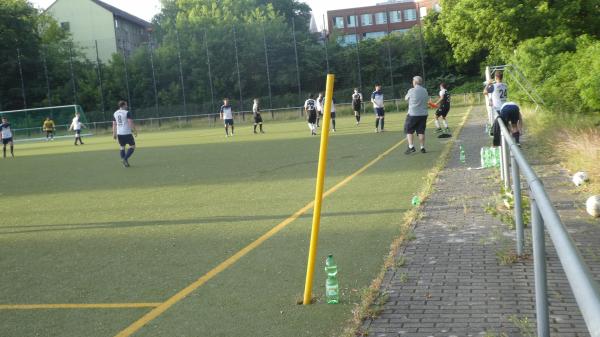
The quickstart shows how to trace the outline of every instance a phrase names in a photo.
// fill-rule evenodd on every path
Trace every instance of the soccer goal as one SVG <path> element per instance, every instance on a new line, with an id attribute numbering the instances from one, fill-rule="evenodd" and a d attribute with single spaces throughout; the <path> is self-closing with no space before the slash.
<path id="1" fill-rule="evenodd" d="M 0 116 L 7 117 L 11 127 L 15 141 L 27 141 L 46 140 L 46 135 L 43 129 L 43 124 L 47 117 L 53 120 L 55 125 L 54 138 L 64 138 L 73 136 L 68 130 L 76 113 L 80 113 L 80 120 L 86 127 L 88 122 L 82 108 L 78 105 L 65 105 L 63 106 L 56 106 L 35 108 L 6 111 L 0 111 Z M 92 135 L 84 129 L 82 130 L 84 135 Z"/>

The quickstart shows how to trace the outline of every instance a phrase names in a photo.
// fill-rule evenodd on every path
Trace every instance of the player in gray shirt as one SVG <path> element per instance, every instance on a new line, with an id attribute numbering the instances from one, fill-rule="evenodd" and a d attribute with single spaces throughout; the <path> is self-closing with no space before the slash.
<path id="1" fill-rule="evenodd" d="M 410 154 L 416 151 L 413 141 L 414 133 L 417 132 L 421 147 L 421 153 L 426 153 L 425 146 L 425 134 L 428 112 L 428 107 L 427 105 L 429 98 L 427 90 L 421 86 L 423 81 L 420 76 L 415 76 L 413 79 L 413 88 L 410 88 L 405 98 L 408 102 L 408 114 L 405 121 L 404 129 L 407 136 L 408 148 L 405 152 L 405 154 Z"/>

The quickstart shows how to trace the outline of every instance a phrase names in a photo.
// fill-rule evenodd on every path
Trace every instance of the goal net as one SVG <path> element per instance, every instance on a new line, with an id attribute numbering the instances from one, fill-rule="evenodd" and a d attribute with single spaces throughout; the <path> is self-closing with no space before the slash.
<path id="1" fill-rule="evenodd" d="M 7 111 L 0 111 L 0 116 L 7 117 L 10 124 L 13 136 L 16 141 L 45 139 L 45 133 L 43 130 L 43 124 L 48 116 L 55 122 L 55 138 L 59 138 L 71 136 L 71 134 L 68 130 L 75 115 L 78 111 L 80 114 L 80 120 L 84 125 L 88 122 L 81 106 L 77 105 L 66 105 L 64 106 L 56 106 Z"/>

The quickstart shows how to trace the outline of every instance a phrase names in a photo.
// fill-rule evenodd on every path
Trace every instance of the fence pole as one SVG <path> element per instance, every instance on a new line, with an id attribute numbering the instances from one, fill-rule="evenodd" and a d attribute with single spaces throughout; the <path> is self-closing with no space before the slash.
<path id="1" fill-rule="evenodd" d="M 524 236 L 523 211 L 522 206 L 522 198 L 519 168 L 516 159 L 511 150 L 511 159 L 512 177 L 513 187 L 514 209 L 514 215 L 516 227 L 517 249 L 517 256 L 523 256 Z"/>
<path id="2" fill-rule="evenodd" d="M 420 7 L 418 2 L 414 2 L 416 3 L 416 13 L 418 21 L 419 33 L 419 50 L 421 62 L 422 76 L 424 82 L 426 78 L 425 73 L 424 57 L 424 53 L 423 51 L 424 45 L 422 27 L 422 22 L 420 12 Z"/>
<path id="3" fill-rule="evenodd" d="M 387 51 L 388 57 L 388 65 L 390 74 L 390 78 L 392 91 L 392 98 L 396 97 L 395 96 L 394 81 L 394 76 L 392 64 L 391 51 L 389 37 L 386 42 Z"/>
<path id="4" fill-rule="evenodd" d="M 234 46 L 236 65 L 237 72 L 238 86 L 239 90 L 240 108 L 239 108 L 242 115 L 242 120 L 245 120 L 245 114 L 243 108 L 243 100 L 242 91 L 241 80 L 239 62 L 236 31 L 235 26 L 233 26 L 233 36 Z"/>
<path id="5" fill-rule="evenodd" d="M 360 49 L 359 45 L 361 40 L 358 35 L 357 29 L 358 23 L 357 21 L 355 25 L 356 46 L 357 65 L 358 73 L 359 90 L 362 92 L 362 77 L 361 70 L 360 53 Z M 357 15 L 356 19 L 358 22 L 358 17 Z"/>
<path id="6" fill-rule="evenodd" d="M 210 88 L 211 96 L 211 107 L 210 111 L 211 115 L 213 113 L 215 109 L 214 100 L 214 91 L 212 79 L 212 75 L 210 57 L 209 48 L 208 50 L 207 33 L 205 29 L 204 34 L 204 39 L 206 54 L 207 59 L 208 75 Z"/>
<path id="7" fill-rule="evenodd" d="M 16 49 L 17 53 L 17 57 L 19 72 L 21 84 L 21 90 L 23 102 L 23 108 L 27 110 L 27 104 L 25 88 L 24 78 L 22 70 L 21 57 L 20 49 L 18 48 Z"/>
<path id="8" fill-rule="evenodd" d="M 157 85 L 154 62 L 153 57 L 153 41 L 151 37 L 149 44 L 149 54 L 151 66 L 152 74 L 153 85 L 155 101 L 156 118 L 158 118 L 158 126 L 160 129 L 161 125 L 159 106 L 158 98 Z"/>
<path id="9" fill-rule="evenodd" d="M 98 43 L 96 39 L 95 41 L 96 59 L 97 71 L 97 75 L 99 83 L 99 87 L 101 103 L 101 108 L 103 117 L 103 121 L 107 120 L 106 116 L 105 107 L 104 94 L 102 76 L 101 67 L 101 63 L 99 58 Z"/>
<path id="10" fill-rule="evenodd" d="M 501 153 L 502 155 L 503 169 L 504 185 L 505 191 L 509 191 L 510 187 L 511 187 L 510 182 L 510 176 L 509 172 L 510 168 L 509 169 L 510 164 L 509 155 L 510 150 L 508 148 L 508 143 L 505 138 L 507 135 L 502 134 L 501 149 L 502 149 Z"/>
<path id="11" fill-rule="evenodd" d="M 297 79 L 298 95 L 298 101 L 301 102 L 302 100 L 301 87 L 301 83 L 299 65 L 298 53 L 297 48 L 297 44 L 295 26 L 295 17 L 293 12 L 292 15 L 292 32 L 294 47 L 295 58 L 296 70 Z M 300 116 L 302 116 L 302 109 L 300 109 Z"/>
<path id="12" fill-rule="evenodd" d="M 125 42 L 122 42 L 121 53 L 122 51 L 124 70 L 125 82 L 127 94 L 128 102 L 128 104 L 130 111 L 133 110 L 133 103 L 131 99 L 131 96 L 129 82 L 129 77 L 127 63 L 127 56 L 125 52 L 124 43 Z"/>
<path id="13" fill-rule="evenodd" d="M 69 45 L 69 63 L 70 67 L 71 79 L 73 91 L 73 98 L 74 102 L 73 104 L 77 105 L 78 103 L 78 97 L 76 83 L 74 70 L 73 61 L 73 56 L 72 45 Z"/>
<path id="14" fill-rule="evenodd" d="M 536 307 L 537 337 L 549 337 L 549 318 L 548 311 L 547 288 L 546 260 L 545 251 L 544 223 L 535 199 L 533 192 L 531 194 L 531 213 L 534 267 L 535 289 Z"/>
<path id="15" fill-rule="evenodd" d="M 266 71 L 268 88 L 269 100 L 269 106 L 271 110 L 273 108 L 272 103 L 272 94 L 270 76 L 269 65 L 268 52 L 267 47 L 266 36 L 264 27 L 264 23 L 262 26 L 263 39 L 265 58 Z M 273 111 L 271 111 L 272 115 L 273 119 L 274 118 Z"/>
<path id="16" fill-rule="evenodd" d="M 46 46 L 43 46 L 41 52 L 43 66 L 44 70 L 44 74 L 46 83 L 47 94 L 48 106 L 52 106 L 52 102 L 51 95 L 49 77 L 47 65 L 46 52 Z M 52 112 L 50 112 L 52 119 Z"/>
<path id="17" fill-rule="evenodd" d="M 329 75 L 330 71 L 330 69 L 328 53 L 328 46 L 327 48 L 328 40 L 328 36 L 322 36 L 325 53 L 326 67 L 326 71 Z M 325 31 L 327 27 L 326 26 L 325 14 L 323 14 L 322 18 L 323 26 L 323 30 L 321 31 Z"/>
<path id="18" fill-rule="evenodd" d="M 180 76 L 180 80 L 182 92 L 182 99 L 184 115 L 186 116 L 186 121 L 187 119 L 187 107 L 186 98 L 185 87 L 184 83 L 183 70 L 181 54 L 180 41 L 179 36 L 177 28 L 175 31 L 177 47 L 178 59 Z"/>

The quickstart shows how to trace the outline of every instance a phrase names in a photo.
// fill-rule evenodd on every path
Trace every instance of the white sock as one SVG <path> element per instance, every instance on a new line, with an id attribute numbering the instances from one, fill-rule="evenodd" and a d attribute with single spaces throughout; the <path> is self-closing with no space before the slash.
<path id="1" fill-rule="evenodd" d="M 448 125 L 446 120 L 444 118 L 443 123 L 445 128 L 448 128 Z"/>
<path id="2" fill-rule="evenodd" d="M 434 120 L 436 128 L 440 128 L 440 125 L 438 119 L 435 119 L 435 122 Z"/>
<path id="3" fill-rule="evenodd" d="M 414 145 L 409 145 L 410 150 L 411 149 L 414 148 Z"/>
<path id="4" fill-rule="evenodd" d="M 424 145 L 421 145 L 420 148 L 423 149 L 424 147 Z"/>

